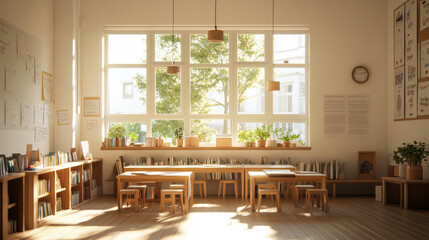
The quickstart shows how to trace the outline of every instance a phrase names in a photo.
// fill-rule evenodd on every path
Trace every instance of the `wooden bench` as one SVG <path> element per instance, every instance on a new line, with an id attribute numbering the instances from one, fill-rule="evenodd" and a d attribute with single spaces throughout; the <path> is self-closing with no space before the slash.
<path id="1" fill-rule="evenodd" d="M 336 184 L 339 183 L 377 183 L 381 184 L 382 182 L 382 180 L 380 179 L 348 179 L 344 180 L 345 179 L 341 180 L 327 180 L 327 184 L 332 183 L 332 196 L 335 200 L 336 196 Z"/>

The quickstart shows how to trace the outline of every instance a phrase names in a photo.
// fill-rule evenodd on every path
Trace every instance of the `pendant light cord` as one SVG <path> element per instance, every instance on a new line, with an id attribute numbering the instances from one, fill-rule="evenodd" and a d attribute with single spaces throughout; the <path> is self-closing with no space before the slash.
<path id="1" fill-rule="evenodd" d="M 215 0 L 215 30 L 217 30 L 217 26 L 216 22 L 217 18 L 216 20 L 217 16 L 217 0 Z"/>
<path id="2" fill-rule="evenodd" d="M 175 14 L 174 16 L 175 12 L 174 10 L 175 8 L 175 2 L 176 1 L 172 0 L 172 28 L 172 55 L 175 55 L 174 54 L 175 37 L 174 26 Z M 174 64 L 174 60 L 173 60 L 172 61 L 173 66 Z M 173 58 L 174 59 L 174 57 L 175 56 L 172 56 Z"/>

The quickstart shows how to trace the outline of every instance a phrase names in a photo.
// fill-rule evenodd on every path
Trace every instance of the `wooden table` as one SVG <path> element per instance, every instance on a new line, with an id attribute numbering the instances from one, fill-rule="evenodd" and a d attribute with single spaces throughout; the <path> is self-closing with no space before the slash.
<path id="1" fill-rule="evenodd" d="M 295 171 L 295 167 L 291 165 L 241 165 L 244 167 L 245 181 L 245 197 L 246 201 L 249 194 L 248 187 L 249 183 L 248 174 L 249 171 L 261 171 L 265 169 L 289 170 L 294 171 Z"/>
<path id="2" fill-rule="evenodd" d="M 373 183 L 377 184 L 378 183 L 382 183 L 381 179 L 344 179 L 342 180 L 327 180 L 327 183 L 332 183 L 333 188 L 332 189 L 332 196 L 334 200 L 336 197 L 336 184 L 339 183 Z"/>
<path id="3" fill-rule="evenodd" d="M 185 208 L 185 212 L 188 212 L 190 203 L 194 202 L 193 201 L 192 187 L 193 181 L 193 173 L 189 171 L 182 172 L 160 171 L 128 171 L 117 176 L 117 184 L 118 188 L 117 192 L 118 210 L 120 206 L 120 195 L 119 193 L 122 188 L 124 182 L 137 182 L 141 181 L 142 182 L 146 181 L 165 182 L 183 182 L 185 187 L 184 188 L 185 201 L 184 202 Z"/>
<path id="4" fill-rule="evenodd" d="M 181 171 L 192 171 L 193 175 L 192 179 L 195 179 L 195 173 L 240 173 L 241 177 L 241 195 L 243 200 L 245 195 L 244 193 L 245 175 L 245 170 L 243 165 L 218 165 L 216 164 L 210 165 L 175 165 L 174 166 L 168 165 L 138 165 L 140 166 L 134 165 L 126 166 L 124 169 L 125 172 L 132 171 L 169 171 L 167 172 L 176 171 L 174 172 Z M 193 191 L 192 194 L 193 196 Z"/>
<path id="5" fill-rule="evenodd" d="M 412 208 L 429 208 L 429 180 L 406 180 L 405 178 L 393 177 L 382 177 L 383 189 L 383 204 L 386 205 L 390 203 L 397 203 L 399 200 L 400 207 L 405 209 Z M 399 189 L 391 187 L 393 185 L 398 185 Z"/>
<path id="6" fill-rule="evenodd" d="M 310 174 L 296 174 L 295 177 L 272 177 L 268 176 L 265 172 L 261 171 L 248 171 L 248 177 L 250 181 L 250 203 L 253 213 L 255 210 L 255 186 L 256 182 L 315 182 L 320 183 L 320 187 L 323 189 L 326 189 L 326 175 L 318 173 Z"/>

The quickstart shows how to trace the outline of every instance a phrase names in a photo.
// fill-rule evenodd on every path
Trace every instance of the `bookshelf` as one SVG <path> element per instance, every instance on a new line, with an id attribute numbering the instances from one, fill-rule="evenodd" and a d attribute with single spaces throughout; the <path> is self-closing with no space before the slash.
<path id="1" fill-rule="evenodd" d="M 86 160 L 71 162 L 57 166 L 39 169 L 36 171 L 25 171 L 26 180 L 25 182 L 26 204 L 26 212 L 25 223 L 26 229 L 30 229 L 37 228 L 38 224 L 43 222 L 47 218 L 60 214 L 91 200 L 102 193 L 102 159 L 95 159 L 91 160 Z M 96 180 L 99 194 L 94 194 L 91 187 L 94 178 Z M 83 170 L 88 170 L 90 179 L 84 182 L 83 174 Z M 89 186 L 89 197 L 84 198 L 85 190 L 85 186 Z M 44 217 L 41 216 L 48 215 Z"/>
<path id="2" fill-rule="evenodd" d="M 14 232 L 23 232 L 25 229 L 24 225 L 25 221 L 25 216 L 24 212 L 25 200 L 24 181 L 25 173 L 10 173 L 4 176 L 0 176 L 0 186 L 2 195 L 1 198 L 1 239 L 7 239 L 10 235 L 14 235 L 8 231 L 13 230 L 8 226 L 13 226 Z"/>
<path id="3" fill-rule="evenodd" d="M 104 150 L 163 150 L 161 151 L 168 150 L 311 150 L 311 147 L 232 147 L 214 147 L 216 146 L 210 147 L 141 147 L 132 146 L 128 147 L 102 147 L 99 149 Z"/>

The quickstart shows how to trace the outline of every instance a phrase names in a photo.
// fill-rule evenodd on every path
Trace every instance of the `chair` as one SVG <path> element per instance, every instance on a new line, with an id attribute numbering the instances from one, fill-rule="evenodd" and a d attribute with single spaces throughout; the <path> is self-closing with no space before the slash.
<path id="1" fill-rule="evenodd" d="M 218 197 L 219 197 L 221 193 L 222 186 L 223 184 L 223 198 L 225 198 L 225 194 L 226 184 L 234 184 L 235 194 L 236 198 L 238 198 L 238 190 L 237 186 L 238 180 L 220 180 L 218 195 Z"/>
<path id="2" fill-rule="evenodd" d="M 317 207 L 320 207 L 320 200 L 322 200 L 322 210 L 326 212 L 324 213 L 328 213 L 329 212 L 328 197 L 328 193 L 327 189 L 307 189 L 306 192 L 305 211 L 307 213 L 311 212 L 310 211 L 310 201 L 312 206 L 314 205 L 313 198 L 315 196 L 319 197 L 318 198 L 317 203 Z"/>
<path id="3" fill-rule="evenodd" d="M 257 184 L 258 188 L 258 190 L 261 189 L 276 189 L 276 184 L 270 183 L 266 183 L 262 184 Z M 270 199 L 273 200 L 273 195 L 270 195 Z"/>
<path id="4" fill-rule="evenodd" d="M 277 208 L 277 212 L 281 212 L 280 194 L 280 190 L 276 189 L 263 189 L 263 188 L 258 190 L 258 213 L 260 210 L 261 204 L 261 200 L 263 195 L 268 195 L 272 196 L 274 195 L 276 196 Z"/>
<path id="5" fill-rule="evenodd" d="M 301 191 L 309 189 L 313 189 L 316 187 L 313 185 L 295 185 L 293 186 L 294 192 L 294 200 L 295 206 L 298 206 L 298 203 L 301 195 Z"/>
<path id="6" fill-rule="evenodd" d="M 120 202 L 119 211 L 120 213 L 122 208 L 123 202 L 123 196 L 126 196 L 126 201 L 128 207 L 128 203 L 133 202 L 134 202 L 136 212 L 138 212 L 139 200 L 139 192 L 141 192 L 137 189 L 121 189 L 120 192 Z M 133 198 L 130 197 L 133 196 Z"/>
<path id="7" fill-rule="evenodd" d="M 172 212 L 174 215 L 175 209 L 175 199 L 177 195 L 178 195 L 180 199 L 180 203 L 182 214 L 183 212 L 183 189 L 164 189 L 162 190 L 161 191 L 160 210 L 160 212 L 163 212 L 165 202 L 166 202 L 166 195 L 170 195 L 170 199 L 167 200 L 172 202 Z"/>
<path id="8" fill-rule="evenodd" d="M 204 197 L 207 197 L 206 182 L 206 180 L 194 180 L 194 184 L 198 184 L 199 185 L 199 189 L 200 197 L 202 197 L 202 185 L 204 188 Z"/>
<path id="9" fill-rule="evenodd" d="M 140 207 L 143 208 L 144 208 L 146 203 L 146 193 L 147 185 L 131 185 L 126 188 L 128 189 L 135 189 L 139 190 L 139 191 L 140 199 L 139 197 Z"/>

